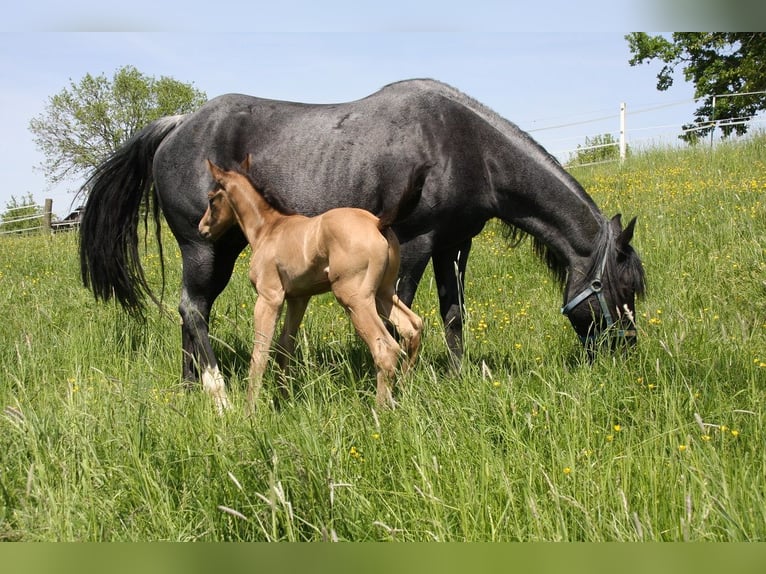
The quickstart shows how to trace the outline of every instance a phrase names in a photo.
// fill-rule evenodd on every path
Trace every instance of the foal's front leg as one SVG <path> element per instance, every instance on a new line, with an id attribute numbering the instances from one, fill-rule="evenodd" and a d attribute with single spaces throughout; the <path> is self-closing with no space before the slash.
<path id="1" fill-rule="evenodd" d="M 251 360 L 247 398 L 251 412 L 255 411 L 255 402 L 262 386 L 262 380 L 268 361 L 269 353 L 275 330 L 276 324 L 280 315 L 284 298 L 259 295 L 254 308 L 254 329 L 255 333 L 253 350 Z"/>
<path id="2" fill-rule="evenodd" d="M 287 308 L 283 328 L 277 346 L 277 361 L 279 366 L 282 371 L 281 390 L 283 397 L 287 398 L 289 391 L 285 377 L 287 374 L 287 367 L 294 355 L 296 344 L 296 335 L 308 305 L 310 297 L 294 297 L 287 299 Z"/>

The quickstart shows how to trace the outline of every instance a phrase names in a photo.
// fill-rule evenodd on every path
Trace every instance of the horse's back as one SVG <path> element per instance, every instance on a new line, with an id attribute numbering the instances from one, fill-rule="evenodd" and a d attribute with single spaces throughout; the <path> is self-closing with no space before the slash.
<path id="1" fill-rule="evenodd" d="M 432 80 L 408 80 L 391 84 L 368 96 L 350 102 L 313 104 L 276 100 L 241 94 L 226 94 L 212 99 L 194 113 L 166 139 L 155 157 L 154 174 L 163 205 L 182 212 L 175 227 L 184 227 L 184 221 L 202 215 L 212 181 L 204 166 L 207 159 L 227 169 L 239 164 L 248 154 L 252 156 L 250 176 L 256 186 L 294 212 L 313 216 L 336 207 L 356 206 L 374 213 L 383 213 L 397 204 L 413 165 L 427 161 L 441 165 L 432 179 L 442 177 L 449 187 L 434 181 L 431 190 L 424 190 L 424 204 L 430 205 L 430 210 L 421 209 L 408 225 L 427 225 L 433 218 L 433 210 L 455 209 L 456 202 L 471 201 L 475 207 L 481 204 L 479 193 L 465 194 L 460 189 L 468 184 L 472 192 L 485 181 L 480 141 L 487 141 L 487 128 L 496 133 L 476 112 L 468 107 L 469 99 L 453 88 Z M 429 192 L 441 195 L 429 198 Z"/>

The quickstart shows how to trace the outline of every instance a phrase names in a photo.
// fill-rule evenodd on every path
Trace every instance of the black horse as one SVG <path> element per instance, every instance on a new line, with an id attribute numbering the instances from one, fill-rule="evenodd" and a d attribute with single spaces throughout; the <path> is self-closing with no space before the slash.
<path id="1" fill-rule="evenodd" d="M 207 160 L 229 167 L 252 154 L 251 176 L 256 186 L 295 212 L 312 216 L 338 206 L 359 206 L 379 215 L 397 203 L 413 164 L 432 163 L 417 210 L 394 227 L 401 243 L 400 298 L 409 306 L 428 261 L 432 261 L 448 348 L 458 361 L 462 354 L 462 311 L 460 298 L 471 242 L 490 218 L 499 218 L 514 232 L 532 235 L 535 249 L 564 287 L 564 312 L 586 346 L 604 331 L 634 339 L 634 297 L 644 292 L 644 272 L 639 257 L 631 247 L 635 218 L 623 230 L 619 215 L 606 219 L 591 198 L 560 164 L 527 134 L 485 106 L 448 85 L 431 80 L 409 80 L 392 84 L 365 98 L 347 103 L 317 105 L 278 101 L 233 94 L 216 97 L 192 114 L 162 118 L 145 127 L 95 170 L 83 189 L 89 195 L 81 226 L 80 252 L 82 279 L 100 300 L 115 297 L 127 310 L 142 313 L 145 295 L 155 298 L 144 276 L 138 253 L 138 227 L 142 202 L 152 203 L 159 242 L 160 209 L 179 244 L 183 261 L 183 286 L 179 309 L 182 320 L 183 377 L 191 382 L 202 378 L 204 386 L 223 384 L 209 338 L 208 323 L 212 305 L 229 280 L 237 257 L 247 243 L 237 226 L 213 244 L 201 238 L 197 230 L 213 182 L 205 166 Z"/>

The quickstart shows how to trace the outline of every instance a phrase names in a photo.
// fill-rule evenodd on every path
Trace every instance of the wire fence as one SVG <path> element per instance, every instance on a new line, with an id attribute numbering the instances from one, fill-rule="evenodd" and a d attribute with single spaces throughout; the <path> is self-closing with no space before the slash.
<path id="1" fill-rule="evenodd" d="M 763 113 L 695 123 L 678 121 L 678 118 L 689 118 L 701 103 L 701 99 L 687 99 L 634 109 L 624 103 L 607 115 L 604 110 L 593 112 L 591 117 L 575 120 L 571 118 L 538 127 L 539 121 L 534 122 L 526 129 L 563 164 L 571 167 L 613 162 L 623 160 L 628 147 L 632 151 L 661 146 L 678 147 L 688 145 L 681 137 L 701 131 L 709 131 L 708 139 L 697 143 L 707 143 L 712 146 L 718 142 L 725 129 L 743 125 L 753 129 L 766 123 L 766 117 Z M 763 96 L 766 91 L 719 95 L 713 98 L 714 117 L 716 102 L 725 97 Z M 594 156 L 601 157 L 599 161 L 582 162 L 578 160 Z M 582 126 L 593 126 L 592 131 L 585 133 Z M 733 139 L 739 136 L 732 132 L 727 138 Z"/>
<path id="2" fill-rule="evenodd" d="M 52 200 L 47 199 L 43 205 L 33 203 L 6 209 L 4 213 L 0 214 L 0 236 L 6 235 L 38 232 L 43 234 L 75 228 L 79 226 L 80 216 L 82 209 L 78 208 L 63 219 L 54 219 L 52 211 Z M 18 216 L 13 214 L 21 212 Z"/>

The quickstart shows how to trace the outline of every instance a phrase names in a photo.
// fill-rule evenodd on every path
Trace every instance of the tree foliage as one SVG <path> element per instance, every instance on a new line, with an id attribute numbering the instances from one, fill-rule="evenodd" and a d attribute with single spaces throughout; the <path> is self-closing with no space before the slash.
<path id="1" fill-rule="evenodd" d="M 669 89 L 673 84 L 676 68 L 681 65 L 685 81 L 694 82 L 695 96 L 703 101 L 694 114 L 697 122 L 685 125 L 683 129 L 691 129 L 701 125 L 700 129 L 687 132 L 680 137 L 690 142 L 710 133 L 717 122 L 725 138 L 735 132 L 738 136 L 747 132 L 748 123 L 738 123 L 766 108 L 766 59 L 766 33 L 701 32 L 673 33 L 670 39 L 661 35 L 653 36 L 637 31 L 626 36 L 632 55 L 629 62 L 632 66 L 658 60 L 664 64 L 657 76 L 657 89 L 663 91 Z M 750 93 L 750 95 L 719 97 L 724 95 Z"/>
<path id="2" fill-rule="evenodd" d="M 41 167 L 50 183 L 54 184 L 83 172 L 88 172 L 114 151 L 141 127 L 160 117 L 193 111 L 206 100 L 206 95 L 189 84 L 185 84 L 168 77 L 155 78 L 145 76 L 134 67 L 126 66 L 117 70 L 110 81 L 105 75 L 93 76 L 88 74 L 77 83 L 70 79 L 70 86 L 50 98 L 44 112 L 30 121 L 29 128 L 36 144 L 46 158 Z"/>

